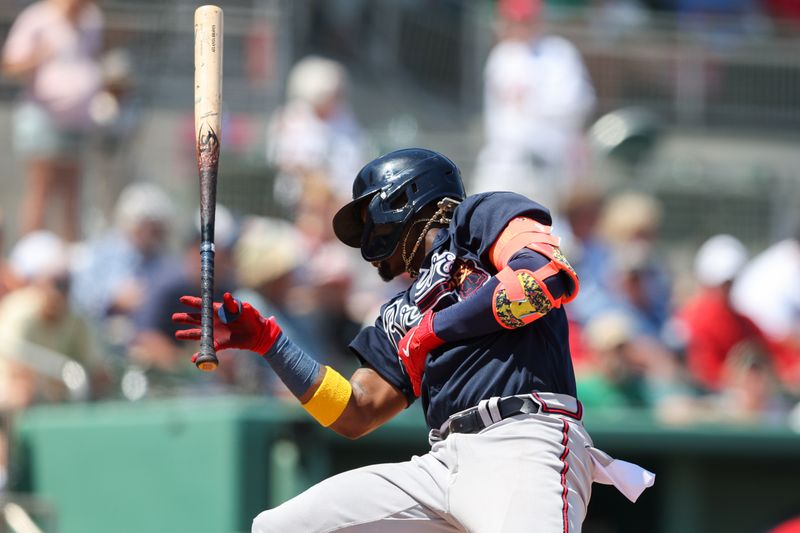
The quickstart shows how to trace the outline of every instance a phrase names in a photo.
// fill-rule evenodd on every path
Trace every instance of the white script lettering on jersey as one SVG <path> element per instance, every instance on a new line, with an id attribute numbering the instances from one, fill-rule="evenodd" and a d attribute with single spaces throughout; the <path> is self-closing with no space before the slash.
<path id="1" fill-rule="evenodd" d="M 390 304 L 385 307 L 382 314 L 382 318 L 384 329 L 389 340 L 396 350 L 399 342 L 409 329 L 415 326 L 421 320 L 421 313 L 416 305 L 407 303 L 404 298 L 400 297 Z"/>
<path id="2" fill-rule="evenodd" d="M 455 254 L 449 251 L 442 252 L 434 252 L 431 259 L 430 267 L 421 269 L 420 274 L 413 286 L 412 290 L 415 303 L 420 307 L 424 309 L 434 307 L 439 300 L 450 292 L 450 284 L 452 267 L 456 258 Z"/>
<path id="3" fill-rule="evenodd" d="M 490 275 L 473 261 L 458 259 L 452 251 L 434 252 L 431 258 L 430 267 L 421 269 L 419 277 L 406 293 L 400 295 L 383 309 L 381 317 L 383 328 L 391 344 L 396 349 L 400 340 L 410 329 L 418 324 L 424 312 L 437 306 L 446 307 L 464 299 L 486 283 L 490 279 Z M 458 279 L 454 280 L 454 273 Z"/>
<path id="4" fill-rule="evenodd" d="M 384 308 L 382 315 L 383 326 L 387 336 L 392 345 L 396 348 L 401 338 L 420 321 L 422 313 L 421 308 L 426 309 L 433 306 L 443 297 L 452 292 L 450 288 L 450 271 L 456 257 L 454 253 L 447 251 L 442 252 L 436 252 L 432 255 L 430 268 L 421 269 L 418 278 L 406 294 L 402 295 Z M 434 295 L 433 302 L 423 306 L 419 303 L 429 295 Z M 414 295 L 414 303 L 410 302 L 407 297 L 409 293 Z"/>

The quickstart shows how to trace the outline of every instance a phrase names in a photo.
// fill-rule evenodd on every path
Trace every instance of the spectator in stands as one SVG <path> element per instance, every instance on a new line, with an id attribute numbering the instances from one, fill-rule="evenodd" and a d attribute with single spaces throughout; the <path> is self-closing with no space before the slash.
<path id="1" fill-rule="evenodd" d="M 58 401 L 66 399 L 66 390 L 61 382 L 63 364 L 70 359 L 85 367 L 87 374 L 96 378 L 93 384 L 99 387 L 107 386 L 107 371 L 83 317 L 71 311 L 68 305 L 68 258 L 66 244 L 53 233 L 41 230 L 29 234 L 18 242 L 12 250 L 10 258 L 11 266 L 18 278 L 24 281 L 24 285 L 5 296 L 0 303 L 0 400 L 0 407 L 19 409 L 39 401 Z"/>
<path id="2" fill-rule="evenodd" d="M 235 247 L 234 259 L 241 287 L 235 296 L 263 310 L 265 316 L 274 315 L 282 323 L 281 327 L 295 338 L 303 349 L 312 350 L 316 353 L 325 353 L 319 345 L 319 336 L 312 326 L 295 315 L 294 290 L 297 286 L 298 271 L 309 259 L 308 248 L 304 237 L 291 223 L 280 219 L 261 217 L 252 217 L 243 223 L 241 235 Z M 289 393 L 264 361 L 241 357 L 231 357 L 231 362 L 241 369 L 236 374 L 249 379 L 238 381 L 248 389 L 261 389 L 266 385 L 268 391 L 280 395 Z"/>
<path id="3" fill-rule="evenodd" d="M 27 176 L 26 191 L 20 211 L 20 227 L 23 234 L 44 227 L 46 215 L 55 199 L 64 199 L 64 222 L 58 226 L 65 239 L 74 240 L 79 236 L 81 154 L 87 134 L 92 127 L 89 104 L 101 88 L 102 79 L 97 57 L 101 47 L 103 24 L 102 12 L 90 0 L 42 0 L 32 4 L 22 11 L 11 28 L 3 51 L 2 66 L 4 74 L 24 82 L 25 90 L 13 118 L 13 138 L 16 151 L 25 160 Z"/>
<path id="4" fill-rule="evenodd" d="M 150 294 L 150 286 L 160 273 L 165 271 L 164 262 L 176 261 L 164 250 L 174 208 L 168 195 L 157 185 L 150 183 L 134 183 L 123 190 L 116 204 L 114 226 L 98 238 L 82 244 L 76 260 L 71 295 L 73 307 L 102 328 L 101 334 L 116 348 L 127 347 L 132 339 L 133 330 L 130 318 L 141 305 L 146 295 Z M 110 317 L 123 319 L 109 321 Z"/>
<path id="5" fill-rule="evenodd" d="M 610 310 L 598 315 L 589 322 L 584 330 L 583 338 L 590 353 L 590 364 L 583 367 L 581 373 L 576 376 L 579 396 L 587 409 L 599 408 L 639 407 L 644 408 L 669 408 L 673 400 L 686 398 L 689 393 L 674 355 L 653 339 L 638 333 L 630 315 Z"/>
<path id="6" fill-rule="evenodd" d="M 744 245 L 731 235 L 716 235 L 707 240 L 699 249 L 695 257 L 694 266 L 695 276 L 701 287 L 699 292 L 693 296 L 677 315 L 678 320 L 686 334 L 686 357 L 689 371 L 695 382 L 708 391 L 719 391 L 722 385 L 723 373 L 726 361 L 732 352 L 744 343 L 751 343 L 765 355 L 769 353 L 769 342 L 758 327 L 750 319 L 736 311 L 731 305 L 730 292 L 734 279 L 746 262 L 748 255 Z"/>
<path id="7" fill-rule="evenodd" d="M 780 350 L 778 371 L 784 383 L 793 388 L 796 392 L 800 390 L 800 233 L 796 236 L 777 242 L 752 259 L 744 268 L 734 283 L 732 291 L 732 299 L 734 308 L 754 322 Z"/>
<path id="8" fill-rule="evenodd" d="M 352 178 L 363 164 L 363 143 L 361 131 L 355 117 L 347 104 L 347 74 L 343 66 L 334 61 L 316 56 L 309 56 L 297 63 L 290 72 L 287 83 L 287 103 L 273 113 L 269 123 L 267 135 L 267 160 L 277 169 L 276 198 L 292 210 L 302 193 L 305 179 L 309 176 L 322 176 L 330 181 L 332 190 L 344 195 L 352 187 Z"/>
<path id="9" fill-rule="evenodd" d="M 597 270 L 588 277 L 599 280 L 594 286 L 589 282 L 589 290 L 575 302 L 574 312 L 578 322 L 585 324 L 599 314 L 611 310 L 628 315 L 637 333 L 665 341 L 664 334 L 670 315 L 671 279 L 665 267 L 665 261 L 657 255 L 655 245 L 661 218 L 661 207 L 655 199 L 646 194 L 628 191 L 615 195 L 604 204 L 599 223 L 598 234 L 605 249 L 603 258 L 596 266 Z"/>
<path id="10" fill-rule="evenodd" d="M 570 318 L 581 323 L 585 323 L 593 309 L 586 310 L 583 301 L 591 302 L 600 296 L 604 290 L 604 280 L 610 268 L 611 252 L 609 245 L 599 235 L 599 217 L 603 211 L 604 199 L 599 190 L 587 185 L 573 190 L 565 197 L 559 209 L 563 218 L 558 220 L 555 224 L 563 223 L 566 227 L 557 231 L 562 236 L 562 247 L 579 276 L 581 285 L 581 297 L 569 306 Z"/>
<path id="11" fill-rule="evenodd" d="M 102 57 L 101 64 L 103 79 L 103 91 L 93 99 L 91 109 L 94 122 L 98 125 L 97 137 L 97 158 L 93 161 L 96 166 L 95 175 L 102 178 L 92 185 L 95 189 L 93 197 L 97 199 L 103 222 L 112 221 L 114 204 L 124 186 L 128 184 L 137 156 L 130 148 L 131 143 L 135 142 L 135 136 L 144 116 L 142 107 L 141 94 L 135 90 L 136 82 L 132 56 L 128 50 L 118 48 L 107 51 Z M 189 146 L 194 147 L 193 141 Z"/>
<path id="12" fill-rule="evenodd" d="M 645 382 L 635 370 L 627 352 L 633 334 L 631 322 L 626 315 L 616 314 L 605 314 L 594 318 L 583 331 L 583 337 L 590 354 L 589 358 L 590 364 L 582 369 L 582 373 L 576 376 L 579 396 L 583 405 L 588 409 L 597 408 L 641 407 L 648 406 Z"/>
<path id="13" fill-rule="evenodd" d="M 652 196 L 637 192 L 623 192 L 613 197 L 604 205 L 599 224 L 599 233 L 610 251 L 610 259 L 606 265 L 606 270 L 598 274 L 602 280 L 602 289 L 594 294 L 587 294 L 580 305 L 584 318 L 589 318 L 602 311 L 612 309 L 626 313 L 631 317 L 638 333 L 659 339 L 670 316 L 671 281 L 663 259 L 657 256 L 656 243 L 661 217 L 661 206 Z"/>
<path id="14" fill-rule="evenodd" d="M 317 180 L 316 184 L 307 188 L 298 205 L 294 227 L 301 233 L 307 245 L 308 259 L 300 273 L 298 285 L 294 291 L 293 306 L 294 312 L 313 327 L 317 333 L 324 352 L 351 360 L 349 346 L 351 339 L 360 329 L 361 317 L 351 318 L 349 303 L 353 288 L 353 273 L 364 261 L 352 250 L 341 246 L 333 231 L 333 227 L 330 222 L 340 206 L 338 198 L 324 180 Z"/>
<path id="15" fill-rule="evenodd" d="M 499 0 L 498 13 L 501 25 L 499 41 L 490 52 L 484 71 L 484 144 L 477 161 L 475 189 L 479 191 L 490 190 L 508 190 L 520 192 L 555 209 L 560 194 L 570 189 L 581 174 L 580 167 L 586 163 L 583 129 L 595 103 L 595 93 L 579 52 L 570 42 L 561 37 L 543 34 L 541 27 L 542 0 Z"/>
<path id="16" fill-rule="evenodd" d="M 784 424 L 790 408 L 789 403 L 783 394 L 775 374 L 772 362 L 765 354 L 762 345 L 743 341 L 731 351 L 723 366 L 720 382 L 720 391 L 714 402 L 718 418 L 724 421 Z"/>
<path id="17" fill-rule="evenodd" d="M 188 371 L 195 372 L 189 363 L 191 352 L 187 354 L 187 348 L 196 351 L 197 346 L 186 346 L 186 343 L 178 344 L 174 337 L 175 325 L 170 319 L 172 313 L 184 310 L 178 300 L 182 295 L 198 293 L 200 276 L 200 216 L 198 211 L 195 217 L 195 222 L 183 253 L 182 262 L 162 261 L 159 270 L 148 281 L 147 297 L 133 314 L 133 322 L 136 330 L 134 339 L 128 354 L 131 361 L 141 367 L 150 370 L 155 374 L 163 374 L 164 379 L 179 378 Z M 236 278 L 233 266 L 233 250 L 237 236 L 236 222 L 231 212 L 223 205 L 217 203 L 215 217 L 215 299 L 221 299 L 224 292 L 236 290 Z"/>

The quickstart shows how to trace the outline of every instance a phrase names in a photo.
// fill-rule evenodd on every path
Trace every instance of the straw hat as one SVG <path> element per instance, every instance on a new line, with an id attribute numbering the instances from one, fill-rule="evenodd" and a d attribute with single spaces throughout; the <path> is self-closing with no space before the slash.
<path id="1" fill-rule="evenodd" d="M 236 244 L 234 254 L 239 279 L 246 287 L 257 287 L 276 279 L 292 271 L 304 262 L 308 257 L 303 237 L 289 222 L 275 218 L 253 217 L 245 222 L 241 235 Z"/>

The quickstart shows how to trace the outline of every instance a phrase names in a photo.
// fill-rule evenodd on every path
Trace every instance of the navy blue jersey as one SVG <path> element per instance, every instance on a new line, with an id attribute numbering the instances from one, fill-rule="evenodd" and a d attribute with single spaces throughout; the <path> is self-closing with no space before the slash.
<path id="1" fill-rule="evenodd" d="M 358 334 L 350 346 L 363 362 L 372 367 L 385 379 L 404 393 L 410 404 L 415 400 L 412 387 L 397 353 L 397 344 L 409 329 L 417 324 L 425 311 L 431 308 L 438 311 L 467 298 L 497 273 L 489 260 L 489 249 L 510 220 L 523 215 L 549 226 L 552 218 L 546 208 L 518 194 L 507 192 L 493 192 L 470 196 L 456 208 L 450 226 L 440 231 L 422 265 L 419 276 L 411 286 L 383 305 L 374 326 L 367 327 Z M 446 344 L 429 354 L 422 383 L 421 398 L 428 426 L 436 429 L 453 413 L 476 405 L 480 400 L 494 396 L 506 396 L 537 391 L 577 395 L 568 342 L 568 327 L 565 312 L 562 308 L 551 310 L 547 315 L 526 326 L 512 330 L 502 330 L 481 336 Z"/>

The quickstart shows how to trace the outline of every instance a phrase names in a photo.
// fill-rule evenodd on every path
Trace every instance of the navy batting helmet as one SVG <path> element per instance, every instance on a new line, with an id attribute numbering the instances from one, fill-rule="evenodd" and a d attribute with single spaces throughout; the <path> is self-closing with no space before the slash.
<path id="1" fill-rule="evenodd" d="M 396 250 L 404 229 L 412 218 L 426 206 L 444 198 L 460 201 L 466 197 L 459 170 L 451 160 L 439 153 L 427 149 L 412 148 L 394 151 L 372 161 L 362 168 L 356 177 L 353 187 L 353 200 L 338 211 L 333 220 L 333 228 L 338 238 L 347 245 L 361 248 L 362 256 L 368 261 L 379 261 L 390 257 Z M 362 219 L 363 206 L 366 206 L 366 216 Z"/>

